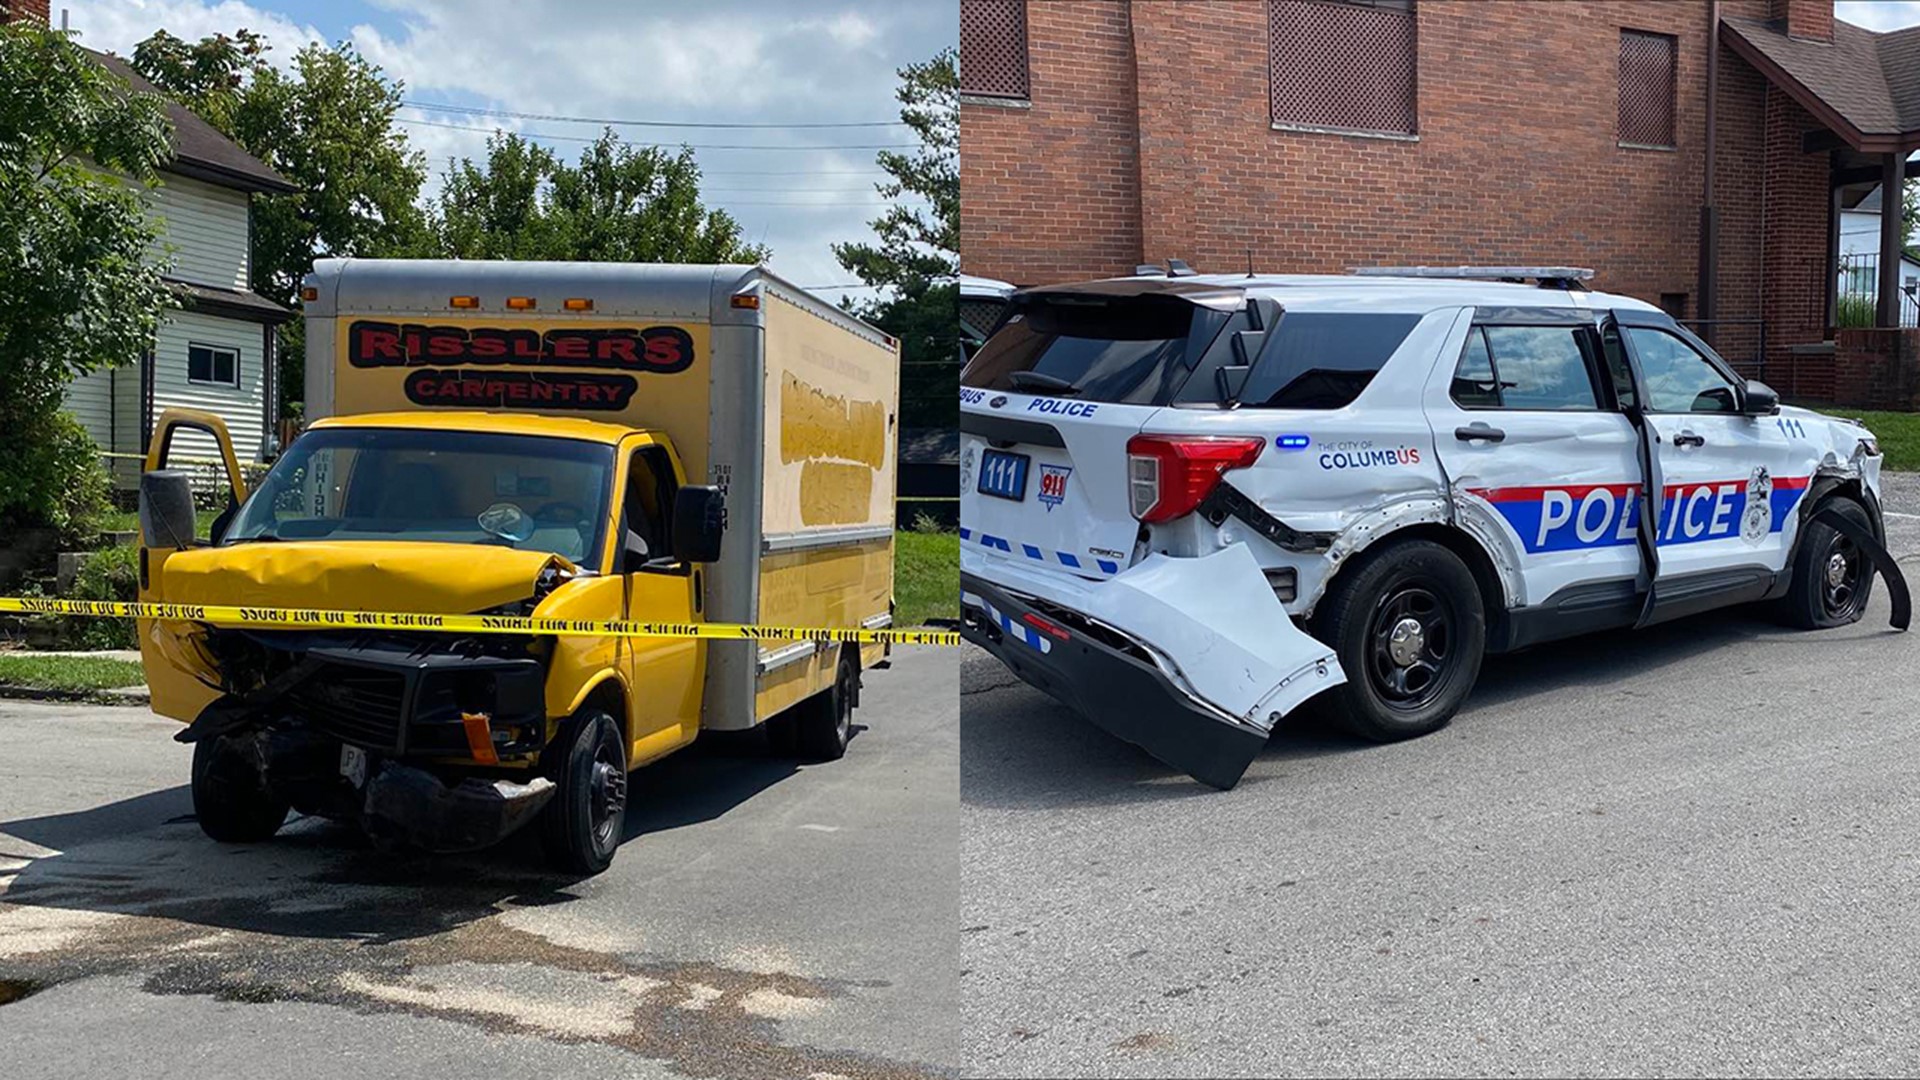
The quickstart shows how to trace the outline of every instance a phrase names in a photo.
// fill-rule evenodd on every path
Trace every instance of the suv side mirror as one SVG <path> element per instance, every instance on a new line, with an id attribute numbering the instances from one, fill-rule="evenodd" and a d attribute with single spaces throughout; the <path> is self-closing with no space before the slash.
<path id="1" fill-rule="evenodd" d="M 1778 394 L 1765 384 L 1756 380 L 1747 380 L 1744 390 L 1744 414 L 1751 416 L 1764 416 L 1777 414 L 1780 407 Z"/>
<path id="2" fill-rule="evenodd" d="M 144 546 L 154 549 L 185 549 L 193 546 L 197 521 L 189 472 L 177 469 L 160 469 L 145 472 L 139 477 L 138 514 Z"/>
<path id="3" fill-rule="evenodd" d="M 687 563 L 710 563 L 719 560 L 727 518 L 723 492 L 716 486 L 682 486 L 677 490 L 673 507 L 671 542 L 675 560 Z"/>

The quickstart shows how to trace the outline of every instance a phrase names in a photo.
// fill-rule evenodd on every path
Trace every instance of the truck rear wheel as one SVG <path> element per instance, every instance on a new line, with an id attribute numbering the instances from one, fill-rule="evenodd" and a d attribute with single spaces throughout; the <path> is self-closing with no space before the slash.
<path id="1" fill-rule="evenodd" d="M 222 735 L 195 741 L 191 769 L 191 794 L 197 821 L 208 838 L 225 843 L 251 843 L 272 838 L 284 822 L 289 810 L 288 802 L 275 798 L 265 785 L 259 771 L 235 738 Z"/>
<path id="2" fill-rule="evenodd" d="M 791 720 L 795 727 L 798 757 L 810 761 L 830 761 L 843 757 L 851 737 L 852 715 L 858 682 L 858 671 L 852 653 L 843 645 L 836 667 L 835 679 L 829 689 L 800 704 Z"/>
<path id="3" fill-rule="evenodd" d="M 623 837 L 628 785 L 626 754 L 619 725 L 604 711 L 587 708 L 565 721 L 542 755 L 543 774 L 556 785 L 556 792 L 541 812 L 540 826 L 547 859 L 557 870 L 591 876 L 607 869 Z"/>
<path id="4" fill-rule="evenodd" d="M 1355 735 L 1382 742 L 1418 737 L 1447 725 L 1477 679 L 1485 644 L 1485 610 L 1471 571 L 1452 550 L 1428 540 L 1408 540 L 1366 552 L 1336 579 L 1319 609 L 1314 636 L 1334 648 L 1348 681 L 1326 693 L 1337 719 Z"/>

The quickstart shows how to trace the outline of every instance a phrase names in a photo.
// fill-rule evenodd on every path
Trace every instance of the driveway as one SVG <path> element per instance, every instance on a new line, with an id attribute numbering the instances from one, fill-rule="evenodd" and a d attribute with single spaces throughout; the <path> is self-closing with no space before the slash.
<path id="1" fill-rule="evenodd" d="M 955 670 L 950 650 L 901 649 L 892 670 L 869 673 L 858 721 L 865 724 L 842 762 L 796 767 L 739 742 L 694 749 L 639 772 L 627 843 L 606 875 L 579 881 L 545 874 L 531 836 L 470 858 L 394 857 L 371 850 L 351 828 L 302 819 L 262 846 L 217 845 L 198 832 L 185 786 L 190 749 L 169 739 L 178 726 L 142 710 L 0 702 L 0 981 L 0 1028 L 8 1077 L 248 1076 L 257 1080 L 333 1075 L 896 1077 L 951 1074 L 955 1060 L 956 778 Z"/>
<path id="2" fill-rule="evenodd" d="M 1214 793 L 1084 723 L 971 649 L 962 667 L 962 1063 L 975 1074 L 1044 1075 L 1907 1073 L 1920 1069 L 1920 783 L 1920 635 L 1891 633 L 1883 588 L 1864 623 L 1825 633 L 1793 633 L 1743 609 L 1635 632 L 1590 637 L 1489 660 L 1468 706 L 1445 731 L 1389 747 L 1356 742 L 1315 721 L 1286 723 L 1235 791 Z M 1920 586 L 1920 476 L 1888 478 L 1890 545 Z"/>

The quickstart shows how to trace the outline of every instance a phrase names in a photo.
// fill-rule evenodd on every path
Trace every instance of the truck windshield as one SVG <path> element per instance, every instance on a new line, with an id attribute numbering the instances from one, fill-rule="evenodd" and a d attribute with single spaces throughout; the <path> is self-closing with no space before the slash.
<path id="1" fill-rule="evenodd" d="M 611 445 L 548 437 L 394 428 L 340 428 L 312 429 L 296 439 L 240 509 L 222 543 L 313 540 L 344 541 L 367 540 L 491 544 L 552 553 L 588 566 L 602 546 L 615 452 Z"/>

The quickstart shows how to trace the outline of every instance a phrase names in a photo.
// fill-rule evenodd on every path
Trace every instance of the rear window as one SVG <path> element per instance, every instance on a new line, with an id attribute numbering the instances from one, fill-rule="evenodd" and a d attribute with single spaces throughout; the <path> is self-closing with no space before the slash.
<path id="1" fill-rule="evenodd" d="M 1240 398 L 1243 407 L 1310 409 L 1336 409 L 1350 404 L 1365 388 L 1412 331 L 1422 316 L 1409 314 L 1287 312 L 1280 321 L 1278 342 L 1269 347 L 1249 377 Z"/>
<path id="2" fill-rule="evenodd" d="M 964 386 L 1128 404 L 1213 404 L 1218 400 L 1214 369 L 1233 362 L 1232 332 L 1248 328 L 1244 310 L 1221 311 L 1173 298 L 1133 297 L 1120 300 L 1034 305 L 1014 317 L 981 348 L 962 376 Z M 1249 376 L 1240 400 L 1244 407 L 1323 409 L 1345 407 L 1360 393 L 1418 323 L 1419 315 L 1291 312 L 1282 316 L 1276 341 Z"/>
<path id="3" fill-rule="evenodd" d="M 1024 305 L 976 354 L 963 373 L 962 383 L 970 387 L 1132 404 L 1169 403 L 1220 333 L 1237 316 L 1169 297 L 1131 297 L 1122 299 L 1052 300 Z"/>

